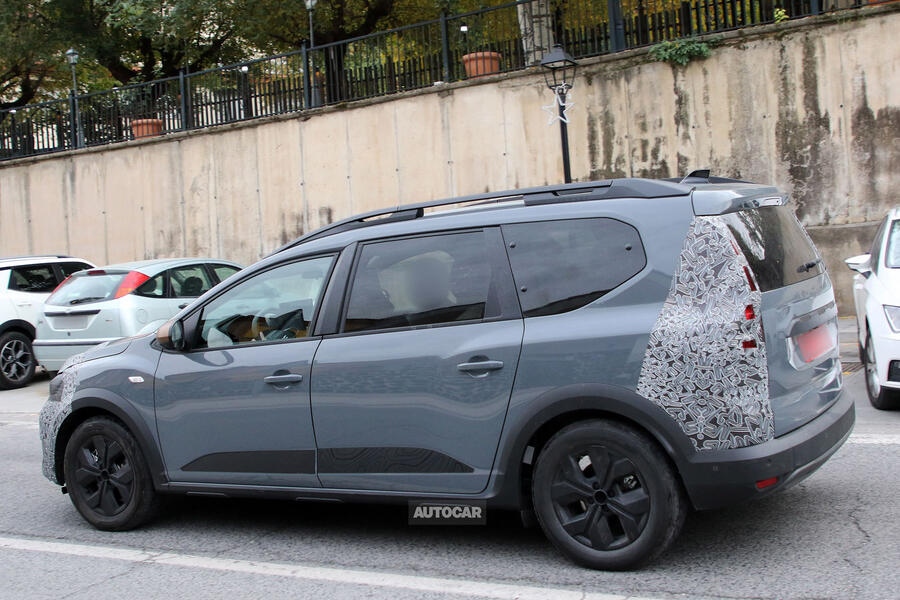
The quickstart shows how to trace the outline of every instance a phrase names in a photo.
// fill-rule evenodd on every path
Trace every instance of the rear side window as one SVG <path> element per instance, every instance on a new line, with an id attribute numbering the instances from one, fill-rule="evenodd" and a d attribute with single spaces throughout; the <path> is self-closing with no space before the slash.
<path id="1" fill-rule="evenodd" d="M 550 221 L 504 225 L 502 229 L 524 316 L 529 317 L 563 313 L 582 307 L 601 297 L 637 274 L 646 265 L 646 258 L 637 230 L 628 224 L 609 218 Z"/>
<path id="2" fill-rule="evenodd" d="M 162 272 L 154 277 L 149 279 L 137 288 L 134 293 L 139 296 L 155 298 L 163 298 L 166 294 L 166 272 Z"/>
<path id="3" fill-rule="evenodd" d="M 60 263 L 59 266 L 63 274 L 64 279 L 65 278 L 70 276 L 74 273 L 83 270 L 89 269 L 93 268 L 89 265 L 84 263 Z"/>
<path id="4" fill-rule="evenodd" d="M 10 275 L 9 288 L 16 291 L 35 293 L 49 293 L 53 291 L 58 283 L 54 272 L 52 266 L 48 265 L 37 265 L 35 266 L 21 267 L 12 269 Z"/>
<path id="5" fill-rule="evenodd" d="M 824 272 L 824 266 L 811 240 L 803 229 L 789 206 L 771 206 L 722 215 L 744 254 L 754 274 L 762 292 L 780 288 L 812 278 Z"/>
<path id="6" fill-rule="evenodd" d="M 229 265 L 219 264 L 215 264 L 211 266 L 217 277 L 219 281 L 223 281 L 240 270 L 237 268 Z"/>
<path id="7" fill-rule="evenodd" d="M 352 285 L 344 328 L 346 332 L 471 321 L 499 315 L 499 304 L 495 290 L 486 234 L 480 231 L 412 238 L 366 244 L 362 249 Z"/>

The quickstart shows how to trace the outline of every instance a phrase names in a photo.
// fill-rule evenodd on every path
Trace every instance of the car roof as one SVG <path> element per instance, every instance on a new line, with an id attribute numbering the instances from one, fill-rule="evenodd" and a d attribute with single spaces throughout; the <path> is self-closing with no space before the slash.
<path id="1" fill-rule="evenodd" d="M 403 222 L 418 222 L 423 232 L 435 228 L 435 223 L 430 218 L 473 213 L 487 209 L 513 210 L 544 205 L 556 205 L 560 207 L 583 201 L 635 199 L 685 198 L 694 204 L 695 215 L 721 214 L 763 205 L 769 202 L 784 203 L 787 197 L 779 192 L 775 187 L 719 177 L 711 177 L 708 170 L 693 171 L 683 179 L 624 178 L 572 183 L 486 193 L 393 207 L 353 216 L 330 224 L 302 236 L 280 247 L 267 257 L 272 257 L 290 249 L 332 236 L 343 238 L 340 234 L 372 227 L 378 229 Z"/>
<path id="2" fill-rule="evenodd" d="M 148 275 L 154 275 L 164 270 L 176 267 L 204 263 L 223 264 L 236 267 L 241 270 L 242 266 L 229 260 L 205 258 L 171 258 L 144 260 L 119 263 L 98 267 L 102 270 L 113 271 L 138 271 Z"/>
<path id="3" fill-rule="evenodd" d="M 16 266 L 29 265 L 45 263 L 51 263 L 82 262 L 92 264 L 92 262 L 85 259 L 63 255 L 26 255 L 28 256 L 0 257 L 0 268 L 6 268 Z"/>

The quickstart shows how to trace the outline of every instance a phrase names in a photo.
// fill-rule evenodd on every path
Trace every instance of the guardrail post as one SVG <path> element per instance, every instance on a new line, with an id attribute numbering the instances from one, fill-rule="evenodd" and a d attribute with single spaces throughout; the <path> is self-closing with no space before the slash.
<path id="1" fill-rule="evenodd" d="M 610 40 L 610 51 L 614 52 L 624 50 L 625 48 L 624 23 L 621 5 L 621 0 L 607 0 Z"/>
<path id="2" fill-rule="evenodd" d="M 240 92 L 242 96 L 243 113 L 242 118 L 247 119 L 253 118 L 253 108 L 250 90 L 249 75 L 249 67 L 245 65 L 239 69 L 239 82 Z"/>
<path id="3" fill-rule="evenodd" d="M 303 88 L 304 108 L 310 108 L 312 104 L 311 83 L 310 68 L 310 64 L 307 45 L 304 41 L 302 47 L 303 79 Z"/>
<path id="4" fill-rule="evenodd" d="M 442 51 L 442 57 L 443 79 L 444 82 L 450 82 L 450 71 L 449 48 L 448 27 L 447 16 L 446 12 L 442 11 L 440 18 L 441 45 Z"/>
<path id="5" fill-rule="evenodd" d="M 179 87 L 180 99 L 181 121 L 181 130 L 187 130 L 192 128 L 192 117 L 190 114 L 190 107 L 188 93 L 188 83 L 185 76 L 184 68 L 179 69 Z"/>
<path id="6" fill-rule="evenodd" d="M 15 111 L 11 111 L 9 114 L 10 122 L 10 134 L 12 151 L 14 156 L 18 155 L 19 147 L 19 141 L 15 118 Z"/>

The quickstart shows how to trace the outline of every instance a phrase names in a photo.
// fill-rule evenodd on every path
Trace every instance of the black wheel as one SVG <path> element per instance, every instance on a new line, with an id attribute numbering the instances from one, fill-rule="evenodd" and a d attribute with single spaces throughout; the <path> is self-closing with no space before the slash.
<path id="1" fill-rule="evenodd" d="M 687 504 L 680 484 L 662 452 L 650 438 L 630 427 L 607 420 L 591 420 L 570 425 L 553 436 L 538 457 L 531 486 L 535 512 L 545 534 L 560 551 L 576 563 L 595 569 L 614 570 L 630 569 L 653 560 L 668 548 L 681 530 L 687 511 Z"/>
<path id="2" fill-rule="evenodd" d="M 98 529 L 116 531 L 132 529 L 141 525 L 154 515 L 158 507 L 158 500 L 145 459 L 132 435 L 119 422 L 103 417 L 95 417 L 85 421 L 75 429 L 66 447 L 64 459 L 64 471 L 67 489 L 74 506 L 84 518 Z"/>
<path id="3" fill-rule="evenodd" d="M 29 383 L 33 377 L 36 364 L 33 353 L 31 340 L 27 335 L 15 331 L 11 331 L 0 335 L 0 389 L 13 389 L 23 387 Z"/>
<path id="4" fill-rule="evenodd" d="M 877 371 L 877 364 L 874 347 L 872 341 L 871 334 L 867 331 L 866 341 L 863 354 L 863 363 L 865 370 L 865 380 L 867 393 L 869 400 L 873 407 L 880 410 L 895 410 L 900 408 L 900 392 L 881 386 Z"/>

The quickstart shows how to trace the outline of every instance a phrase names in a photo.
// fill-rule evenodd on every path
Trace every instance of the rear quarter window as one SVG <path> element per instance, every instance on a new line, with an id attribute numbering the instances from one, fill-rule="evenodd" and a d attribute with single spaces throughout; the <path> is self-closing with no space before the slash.
<path id="1" fill-rule="evenodd" d="M 770 206 L 723 215 L 724 220 L 736 239 L 756 278 L 760 290 L 764 292 L 794 284 L 814 277 L 824 272 L 824 266 L 814 245 L 789 206 Z"/>
<path id="2" fill-rule="evenodd" d="M 608 218 L 590 218 L 503 225 L 502 229 L 524 317 L 531 317 L 563 313 L 582 307 L 610 292 L 642 270 L 647 262 L 637 229 L 623 222 Z"/>

